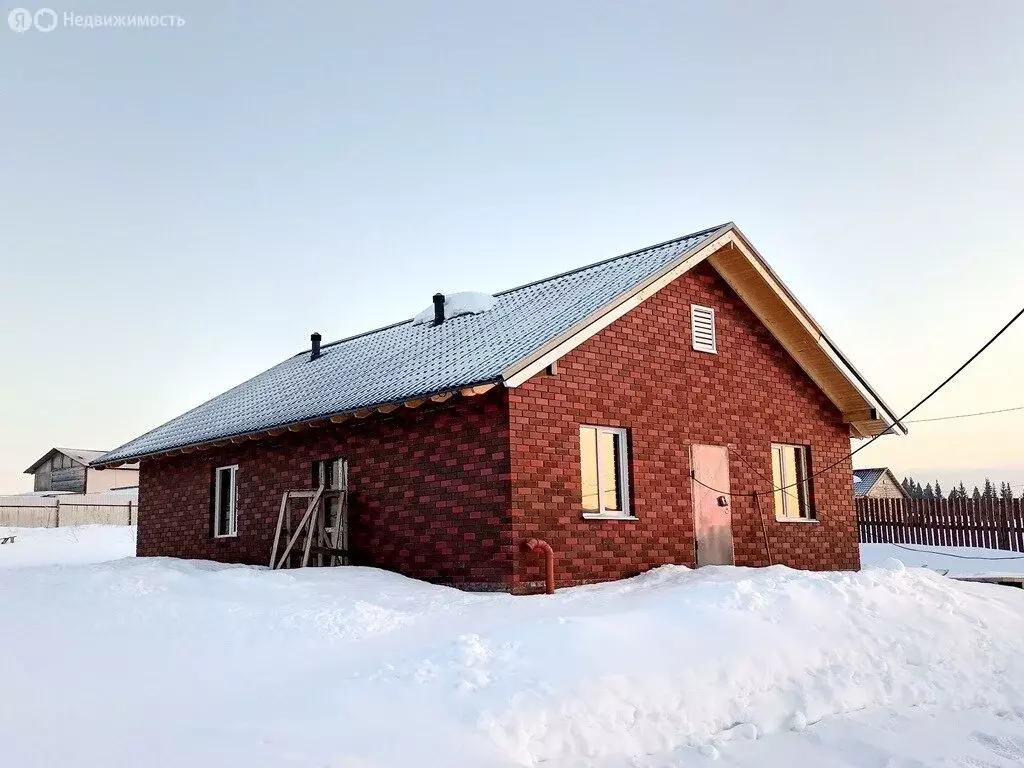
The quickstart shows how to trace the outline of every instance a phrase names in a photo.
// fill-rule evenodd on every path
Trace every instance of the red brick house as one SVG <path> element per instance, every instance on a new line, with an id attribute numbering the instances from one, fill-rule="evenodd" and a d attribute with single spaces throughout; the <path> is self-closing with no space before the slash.
<path id="1" fill-rule="evenodd" d="M 95 461 L 101 467 L 142 460 L 138 554 L 268 564 L 283 491 L 312 486 L 318 462 L 346 459 L 351 502 L 345 522 L 350 561 L 466 588 L 528 591 L 543 579 L 543 559 L 523 546 L 530 537 L 546 540 L 554 550 L 558 586 L 630 576 L 660 564 L 782 564 L 805 569 L 857 569 L 859 562 L 849 455 L 851 438 L 906 430 L 777 277 L 736 227 L 730 223 L 488 297 L 459 295 L 435 301 L 433 313 L 345 340 L 307 350 Z"/>

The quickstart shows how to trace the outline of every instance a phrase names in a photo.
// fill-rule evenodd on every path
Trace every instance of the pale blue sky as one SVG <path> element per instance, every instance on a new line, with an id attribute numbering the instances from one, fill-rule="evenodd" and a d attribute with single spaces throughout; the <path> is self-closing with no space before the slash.
<path id="1" fill-rule="evenodd" d="M 450 2 L 300 3 L 84 2 L 53 10 L 81 14 L 152 13 L 181 15 L 185 26 L 165 29 L 65 28 L 19 35 L 0 26 L 0 370 L 0 492 L 28 489 L 22 470 L 52 445 L 110 449 L 303 348 L 314 329 L 330 340 L 411 316 L 437 291 L 500 289 L 728 220 L 734 219 L 891 405 L 906 409 L 1010 316 L 1024 302 L 1020 214 L 1024 191 L 1024 4 L 912 2 Z M 884 440 L 863 453 L 863 464 L 889 463 L 897 470 L 1024 465 L 1024 412 L 916 427 L 907 438 Z M 1024 324 L 919 414 L 925 416 L 1024 405 Z"/>

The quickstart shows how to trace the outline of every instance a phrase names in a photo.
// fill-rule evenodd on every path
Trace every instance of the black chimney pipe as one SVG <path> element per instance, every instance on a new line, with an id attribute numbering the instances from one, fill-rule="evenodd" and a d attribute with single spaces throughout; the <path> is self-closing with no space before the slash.
<path id="1" fill-rule="evenodd" d="M 311 346 L 310 361 L 316 361 L 321 355 L 321 334 L 315 331 L 311 336 Z"/>
<path id="2" fill-rule="evenodd" d="M 438 293 L 433 296 L 434 312 L 434 326 L 439 325 L 443 323 L 445 319 L 445 298 L 444 294 Z"/>

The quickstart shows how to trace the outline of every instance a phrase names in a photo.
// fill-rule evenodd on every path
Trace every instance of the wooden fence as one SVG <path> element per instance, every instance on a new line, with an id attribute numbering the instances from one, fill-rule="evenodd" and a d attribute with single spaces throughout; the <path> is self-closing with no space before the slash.
<path id="1" fill-rule="evenodd" d="M 0 496 L 0 526 L 11 527 L 43 527 L 48 528 L 90 524 L 129 525 L 137 523 L 138 503 L 134 498 L 112 494 L 68 494 L 53 497 L 17 496 Z"/>
<path id="2" fill-rule="evenodd" d="M 980 547 L 1013 551 L 1024 551 L 1024 508 L 1020 499 L 1006 500 L 997 499 L 976 501 L 972 499 L 913 500 L 860 498 L 856 500 L 856 505 L 860 543 L 893 543 L 938 546 Z"/>

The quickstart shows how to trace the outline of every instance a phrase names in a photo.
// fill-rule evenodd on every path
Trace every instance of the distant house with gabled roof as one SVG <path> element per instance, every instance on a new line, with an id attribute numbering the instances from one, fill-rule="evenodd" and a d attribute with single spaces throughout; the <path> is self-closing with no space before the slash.
<path id="1" fill-rule="evenodd" d="M 887 467 L 855 469 L 853 473 L 854 484 L 853 488 L 855 498 L 872 498 L 911 499 L 910 495 Z"/>
<path id="2" fill-rule="evenodd" d="M 121 464 L 115 469 L 104 469 L 90 466 L 91 462 L 103 455 L 106 451 L 62 448 L 52 448 L 25 470 L 25 474 L 33 475 L 33 492 L 98 493 L 135 488 L 139 485 L 139 463 L 135 462 Z"/>
<path id="3" fill-rule="evenodd" d="M 142 461 L 138 554 L 268 564 L 284 492 L 347 479 L 350 504 L 338 514 L 348 561 L 471 589 L 530 590 L 544 577 L 544 563 L 524 544 L 538 538 L 552 547 L 559 586 L 625 577 L 661 564 L 781 564 L 810 569 L 854 569 L 859 565 L 855 511 L 849 488 L 849 438 L 905 431 L 896 417 L 732 223 L 642 249 L 500 293 L 434 297 L 433 306 L 416 318 L 324 346 L 315 334 L 310 348 L 92 462 L 104 468 Z"/>

